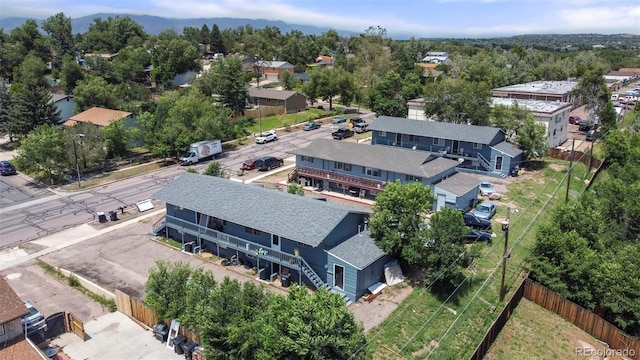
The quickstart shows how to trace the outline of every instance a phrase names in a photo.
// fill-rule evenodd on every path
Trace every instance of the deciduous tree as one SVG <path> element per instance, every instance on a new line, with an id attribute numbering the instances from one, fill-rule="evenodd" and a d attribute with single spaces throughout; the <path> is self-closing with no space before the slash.
<path id="1" fill-rule="evenodd" d="M 25 172 L 33 174 L 37 178 L 43 180 L 47 183 L 54 184 L 61 180 L 63 174 L 67 166 L 67 152 L 65 140 L 63 134 L 55 125 L 49 124 L 43 124 L 32 130 L 21 142 L 18 152 L 18 156 L 15 161 L 18 168 Z"/>

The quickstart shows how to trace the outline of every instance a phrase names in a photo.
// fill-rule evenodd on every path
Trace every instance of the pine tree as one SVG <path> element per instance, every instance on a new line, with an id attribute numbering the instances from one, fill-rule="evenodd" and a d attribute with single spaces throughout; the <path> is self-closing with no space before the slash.
<path id="1" fill-rule="evenodd" d="M 38 126 L 46 124 L 56 125 L 61 121 L 60 110 L 57 109 L 54 103 L 50 101 L 52 97 L 47 88 L 28 81 L 23 87 L 18 89 L 12 99 L 12 105 L 9 111 L 10 118 L 7 124 L 6 132 L 15 135 L 25 135 Z"/>
<path id="2" fill-rule="evenodd" d="M 210 51 L 214 53 L 220 53 L 225 54 L 226 52 L 224 42 L 218 26 L 217 24 L 213 24 L 211 31 L 210 46 Z"/>

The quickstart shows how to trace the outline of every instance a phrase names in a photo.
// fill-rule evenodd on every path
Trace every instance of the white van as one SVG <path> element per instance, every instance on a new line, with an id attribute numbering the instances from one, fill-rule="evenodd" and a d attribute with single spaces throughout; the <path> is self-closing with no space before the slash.
<path id="1" fill-rule="evenodd" d="M 619 98 L 619 94 L 612 94 L 611 97 L 611 101 L 617 101 Z"/>
<path id="2" fill-rule="evenodd" d="M 362 122 L 360 123 L 358 123 L 353 126 L 353 129 L 355 133 L 363 133 L 369 131 L 368 127 L 369 125 L 368 123 Z"/>

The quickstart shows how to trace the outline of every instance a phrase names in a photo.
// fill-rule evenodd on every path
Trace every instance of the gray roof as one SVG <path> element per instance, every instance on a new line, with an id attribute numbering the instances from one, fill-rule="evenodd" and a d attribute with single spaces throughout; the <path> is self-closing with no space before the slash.
<path id="1" fill-rule="evenodd" d="M 280 100 L 286 100 L 296 94 L 299 94 L 306 97 L 306 96 L 300 93 L 295 91 L 281 90 L 262 88 L 249 87 L 248 92 L 250 97 L 255 98 L 275 99 Z"/>
<path id="2" fill-rule="evenodd" d="M 459 196 L 462 196 L 470 192 L 480 184 L 480 180 L 466 173 L 459 172 L 455 174 L 435 185 L 436 186 L 452 193 Z"/>
<path id="3" fill-rule="evenodd" d="M 261 61 L 257 63 L 262 67 L 275 68 L 294 68 L 294 65 L 291 64 L 285 61 Z"/>
<path id="4" fill-rule="evenodd" d="M 524 152 L 511 143 L 507 141 L 503 141 L 503 142 L 497 144 L 493 146 L 492 147 L 492 148 L 508 155 L 511 157 L 515 157 L 518 156 Z"/>
<path id="5" fill-rule="evenodd" d="M 537 81 L 526 83 L 511 85 L 492 89 L 492 91 L 518 93 L 552 94 L 561 95 L 566 94 L 572 91 L 578 85 L 578 81 Z"/>
<path id="6" fill-rule="evenodd" d="M 329 254 L 355 267 L 361 271 L 371 264 L 385 255 L 385 253 L 376 245 L 374 240 L 372 239 L 368 230 L 359 233 L 333 248 L 327 251 Z"/>
<path id="7" fill-rule="evenodd" d="M 241 183 L 217 177 L 190 173 L 186 173 L 151 196 L 153 199 L 202 213 L 265 232 L 270 233 L 311 246 L 316 247 L 350 214 L 368 214 L 367 212 L 274 190 Z"/>
<path id="8" fill-rule="evenodd" d="M 51 98 L 48 103 L 55 103 L 68 98 L 73 98 L 73 96 L 72 95 L 58 94 L 51 94 L 52 97 Z"/>
<path id="9" fill-rule="evenodd" d="M 378 145 L 359 144 L 351 142 L 328 139 L 315 139 L 307 147 L 289 151 L 293 154 L 363 166 L 397 173 L 430 178 L 459 165 L 457 161 L 435 156 L 428 152 Z"/>
<path id="10" fill-rule="evenodd" d="M 426 137 L 456 140 L 474 143 L 489 144 L 502 130 L 495 127 L 480 126 L 442 122 L 409 119 L 405 118 L 384 116 L 379 116 L 369 127 L 370 130 L 421 136 Z"/>

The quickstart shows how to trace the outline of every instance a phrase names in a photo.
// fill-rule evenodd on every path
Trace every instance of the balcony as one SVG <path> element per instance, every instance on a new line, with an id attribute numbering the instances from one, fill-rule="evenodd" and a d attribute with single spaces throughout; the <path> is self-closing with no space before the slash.
<path id="1" fill-rule="evenodd" d="M 298 166 L 297 171 L 298 175 L 306 177 L 325 180 L 350 186 L 365 189 L 380 191 L 384 190 L 386 182 L 369 179 L 345 174 L 327 170 Z"/>

